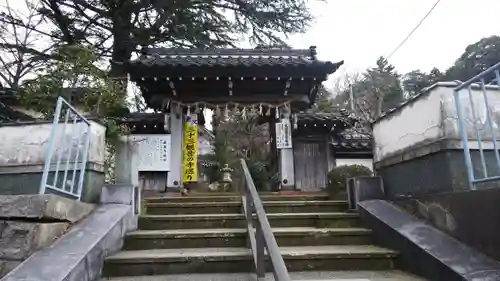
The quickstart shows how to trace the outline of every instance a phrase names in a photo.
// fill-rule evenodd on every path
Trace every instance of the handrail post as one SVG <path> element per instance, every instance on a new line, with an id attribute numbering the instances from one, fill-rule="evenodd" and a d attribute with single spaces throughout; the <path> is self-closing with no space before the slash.
<path id="1" fill-rule="evenodd" d="M 51 162 L 54 146 L 55 139 L 57 134 L 57 129 L 59 124 L 59 120 L 63 103 L 62 97 L 57 98 L 57 102 L 53 120 L 51 133 L 49 139 L 47 152 L 45 156 L 44 167 L 44 172 L 43 170 L 42 178 L 39 190 L 39 194 L 45 194 L 49 174 L 51 166 Z"/>
<path id="2" fill-rule="evenodd" d="M 249 218 L 249 223 L 252 227 L 253 229 L 253 206 L 251 198 L 251 196 L 247 190 L 246 192 L 245 198 L 246 204 L 246 218 Z"/>
<path id="3" fill-rule="evenodd" d="M 257 255 L 256 268 L 256 273 L 258 278 L 265 277 L 265 271 L 266 273 L 265 264 L 265 245 L 263 233 L 261 225 L 258 221 L 257 221 L 255 235 L 256 233 L 256 242 L 257 252 L 256 257 Z"/>
<path id="4" fill-rule="evenodd" d="M 249 193 L 247 188 L 245 188 L 245 207 L 244 211 L 247 224 L 248 237 L 249 239 L 248 244 L 248 248 L 252 250 L 252 240 L 256 238 L 255 237 L 253 231 L 253 206 L 250 193 Z"/>

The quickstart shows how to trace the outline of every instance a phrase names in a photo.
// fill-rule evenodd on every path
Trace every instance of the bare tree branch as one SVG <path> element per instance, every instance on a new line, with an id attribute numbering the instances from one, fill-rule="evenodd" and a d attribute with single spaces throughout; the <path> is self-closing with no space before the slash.
<path id="1" fill-rule="evenodd" d="M 369 68 L 361 74 L 346 74 L 338 79 L 334 86 L 337 95 L 334 99 L 336 103 L 348 110 L 359 119 L 363 120 L 367 129 L 371 123 L 380 117 L 386 111 L 400 104 L 404 99 L 404 94 L 400 84 L 400 76 L 395 70 L 394 66 L 390 64 L 385 58 L 381 57 L 377 61 L 375 67 Z"/>
<path id="2" fill-rule="evenodd" d="M 2 11 L 0 18 L 0 49 L 0 78 L 6 87 L 17 88 L 25 77 L 37 71 L 47 60 L 51 58 L 50 51 L 52 45 L 45 46 L 42 42 L 38 32 L 33 28 L 43 23 L 42 17 L 38 15 L 38 4 L 34 4 L 29 0 L 25 0 L 24 6 L 19 2 L 10 0 L 4 0 L 1 7 Z"/>
<path id="3" fill-rule="evenodd" d="M 354 131 L 361 134 L 366 134 L 367 131 L 371 131 L 370 124 L 377 118 L 377 104 L 372 91 L 367 85 L 362 85 L 365 83 L 363 74 L 358 73 L 346 73 L 336 79 L 333 83 L 333 91 L 334 95 L 333 102 L 335 104 L 340 108 L 349 112 L 348 117 L 344 118 L 346 123 L 351 125 Z M 354 124 L 352 120 L 358 120 Z"/>

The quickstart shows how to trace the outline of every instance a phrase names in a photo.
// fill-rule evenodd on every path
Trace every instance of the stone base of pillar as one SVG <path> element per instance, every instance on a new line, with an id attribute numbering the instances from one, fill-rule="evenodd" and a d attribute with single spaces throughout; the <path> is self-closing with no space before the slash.
<path id="1" fill-rule="evenodd" d="M 279 166 L 281 177 L 281 190 L 295 190 L 295 181 L 294 168 L 293 149 L 280 149 L 279 154 Z"/>
<path id="2" fill-rule="evenodd" d="M 167 187 L 166 190 L 167 193 L 179 193 L 181 192 L 181 188 L 179 187 Z"/>
<path id="3" fill-rule="evenodd" d="M 281 182 L 279 187 L 280 191 L 295 191 L 295 185 L 294 183 L 289 181 L 289 179 L 285 178 L 283 179 L 282 177 Z"/>
<path id="4" fill-rule="evenodd" d="M 280 187 L 280 190 L 283 191 L 294 191 L 296 190 L 294 185 L 283 185 L 283 183 Z"/>

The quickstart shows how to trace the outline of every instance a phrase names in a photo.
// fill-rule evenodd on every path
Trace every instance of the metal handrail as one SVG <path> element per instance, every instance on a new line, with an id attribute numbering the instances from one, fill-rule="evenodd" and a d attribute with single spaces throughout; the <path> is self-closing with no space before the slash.
<path id="1" fill-rule="evenodd" d="M 245 160 L 241 158 L 241 166 L 243 171 L 246 184 L 245 185 L 245 195 L 242 196 L 243 208 L 247 225 L 247 229 L 250 241 L 250 247 L 252 251 L 253 259 L 255 264 L 256 272 L 258 278 L 264 277 L 266 272 L 265 265 L 265 251 L 266 249 L 271 262 L 271 263 L 274 280 L 279 281 L 291 281 L 289 274 L 282 256 L 268 220 L 263 206 L 251 176 Z M 254 231 L 253 222 L 253 215 L 254 211 L 256 218 L 256 225 Z"/>
<path id="2" fill-rule="evenodd" d="M 460 136 L 463 148 L 469 186 L 470 190 L 476 190 L 476 184 L 491 182 L 500 180 L 500 148 L 497 143 L 498 139 L 497 134 L 498 130 L 494 124 L 493 107 L 490 103 L 492 93 L 488 92 L 486 81 L 487 76 L 494 74 L 497 86 L 500 87 L 500 62 L 499 62 L 479 74 L 457 86 L 454 90 L 454 97 Z M 470 130 L 466 126 L 472 123 L 475 133 L 475 139 L 480 157 L 481 169 L 476 169 L 473 162 L 469 144 L 473 139 L 469 134 Z M 497 169 L 493 169 L 494 164 L 487 164 L 485 154 L 485 149 L 483 146 L 490 141 L 487 137 L 491 137 L 491 141 L 495 155 Z M 472 96 L 478 93 L 473 93 L 473 87 L 479 87 L 483 97 L 482 102 Z M 464 92 L 468 92 L 468 104 L 462 104 L 467 101 L 460 99 Z M 483 124 L 482 117 L 482 113 L 486 113 L 486 124 Z M 480 170 L 482 175 L 476 171 Z"/>

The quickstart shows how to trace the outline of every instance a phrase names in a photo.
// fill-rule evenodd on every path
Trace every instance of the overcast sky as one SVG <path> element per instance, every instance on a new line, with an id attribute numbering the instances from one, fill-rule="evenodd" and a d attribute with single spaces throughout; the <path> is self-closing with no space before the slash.
<path id="1" fill-rule="evenodd" d="M 325 60 L 337 61 L 344 60 L 345 64 L 339 72 L 352 72 L 361 71 L 375 64 L 376 59 L 381 55 L 387 56 L 409 33 L 418 23 L 434 4 L 437 0 L 308 0 L 312 14 L 317 18 L 310 28 L 305 34 L 291 36 L 288 41 L 294 48 L 307 48 L 312 45 L 317 46 L 319 58 Z M 449 67 L 462 53 L 467 45 L 487 36 L 500 35 L 500 0 L 442 0 L 427 19 L 404 45 L 390 60 L 400 73 L 405 73 L 415 69 L 429 71 L 433 66 L 442 69 Z M 23 1 L 9 0 L 12 5 L 24 3 Z M 2 4 L 7 0 L 0 0 Z"/>
<path id="2" fill-rule="evenodd" d="M 434 4 L 436 0 L 329 0 L 325 3 L 318 1 L 310 1 L 311 12 L 318 18 L 306 34 L 293 36 L 288 42 L 295 48 L 307 48 L 311 45 L 316 45 L 320 59 L 335 61 L 345 60 L 345 64 L 340 72 L 346 71 L 351 72 L 361 71 L 375 64 L 377 58 L 381 55 L 387 56 L 411 31 Z M 484 37 L 495 35 L 500 35 L 500 0 L 442 0 L 430 15 L 411 37 L 390 60 L 400 73 L 405 73 L 415 69 L 428 71 L 434 67 L 444 69 L 448 67 L 462 54 L 466 46 Z"/>

